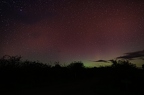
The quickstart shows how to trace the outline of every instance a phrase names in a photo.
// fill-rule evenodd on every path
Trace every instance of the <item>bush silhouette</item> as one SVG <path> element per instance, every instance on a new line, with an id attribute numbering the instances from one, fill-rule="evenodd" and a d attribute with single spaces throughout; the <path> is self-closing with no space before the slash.
<path id="1" fill-rule="evenodd" d="M 76 70 L 84 68 L 84 64 L 82 62 L 78 61 L 79 62 L 74 62 L 68 65 L 67 67 L 71 69 L 75 69 Z"/>
<path id="2" fill-rule="evenodd" d="M 110 60 L 112 63 L 112 67 L 119 68 L 136 68 L 136 65 L 131 63 L 127 60 L 117 60 L 119 61 L 115 60 Z"/>
<path id="3" fill-rule="evenodd" d="M 144 68 L 144 63 L 142 66 L 143 70 Z"/>
<path id="4" fill-rule="evenodd" d="M 27 61 L 29 60 L 23 61 L 21 60 L 21 56 L 10 56 L 6 55 L 0 59 L 0 76 L 1 74 L 0 83 L 0 87 L 4 89 L 5 88 L 10 87 L 10 89 L 16 89 L 22 87 L 23 89 L 30 87 L 33 89 L 36 87 L 50 89 L 49 91 L 53 90 L 52 89 L 51 87 L 57 87 L 55 91 L 56 92 L 59 88 L 60 90 L 67 89 L 67 86 L 71 86 L 71 85 L 75 88 L 80 89 L 83 91 L 87 89 L 93 89 L 89 91 L 95 91 L 94 94 L 98 94 L 103 95 L 111 94 L 115 95 L 114 92 L 119 91 L 117 92 L 121 92 L 121 94 L 131 95 L 131 94 L 135 95 L 140 92 L 144 87 L 143 88 L 144 82 L 144 72 L 142 69 L 138 69 L 135 65 L 126 60 L 111 60 L 112 64 L 111 66 L 101 67 L 86 68 L 83 63 L 79 61 L 77 62 L 73 62 L 70 64 L 66 66 L 61 66 L 58 62 L 53 66 L 46 64 L 41 63 L 37 61 Z M 129 94 L 128 93 L 128 92 L 133 92 Z M 144 69 L 144 64 L 143 67 Z M 74 89 L 72 90 L 75 91 Z M 105 92 L 108 91 L 110 92 Z M 125 92 L 127 93 L 122 93 Z"/>
<path id="5" fill-rule="evenodd" d="M 84 76 L 83 75 L 83 73 L 85 68 L 83 63 L 79 61 L 77 62 L 73 62 L 66 67 L 69 68 L 70 72 L 71 71 L 73 78 L 76 78 Z"/>

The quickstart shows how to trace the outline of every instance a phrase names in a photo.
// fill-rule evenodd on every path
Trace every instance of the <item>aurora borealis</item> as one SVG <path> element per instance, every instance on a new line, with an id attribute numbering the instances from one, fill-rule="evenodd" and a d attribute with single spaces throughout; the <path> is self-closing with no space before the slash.
<path id="1" fill-rule="evenodd" d="M 144 1 L 140 0 L 1 0 L 0 3 L 0 56 L 7 55 L 21 55 L 24 59 L 33 60 L 38 60 L 41 62 L 51 62 L 58 61 L 61 63 L 69 63 L 73 61 L 81 61 L 85 63 L 88 66 L 100 64 L 96 62 L 91 61 L 104 60 L 108 60 L 117 58 L 124 55 L 124 53 L 135 52 L 144 50 Z M 143 57 L 144 53 L 142 51 L 142 55 L 138 57 Z M 137 60 L 143 62 L 143 59 Z"/>

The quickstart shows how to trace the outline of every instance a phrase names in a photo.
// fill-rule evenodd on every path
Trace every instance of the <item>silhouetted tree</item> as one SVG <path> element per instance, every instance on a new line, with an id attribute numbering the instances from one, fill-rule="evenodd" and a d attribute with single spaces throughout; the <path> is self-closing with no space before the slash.
<path id="1" fill-rule="evenodd" d="M 125 68 L 136 68 L 136 66 L 137 65 L 133 64 L 127 60 L 117 60 L 119 61 L 115 60 L 110 60 L 112 63 L 112 67 Z"/>
<path id="2" fill-rule="evenodd" d="M 142 64 L 142 68 L 144 69 L 144 64 Z"/>
<path id="3" fill-rule="evenodd" d="M 7 55 L 3 56 L 0 60 L 0 68 L 12 69 L 13 68 L 19 68 L 20 67 L 21 59 L 23 57 L 19 56 L 12 56 Z"/>
<path id="4" fill-rule="evenodd" d="M 79 62 L 74 62 L 68 65 L 67 67 L 72 69 L 76 69 L 76 70 L 84 68 L 84 64 L 82 62 L 78 61 Z"/>
<path id="5" fill-rule="evenodd" d="M 76 77 L 80 76 L 84 68 L 84 64 L 82 62 L 78 61 L 79 62 L 74 62 L 68 65 L 67 67 L 74 73 L 74 77 Z"/>

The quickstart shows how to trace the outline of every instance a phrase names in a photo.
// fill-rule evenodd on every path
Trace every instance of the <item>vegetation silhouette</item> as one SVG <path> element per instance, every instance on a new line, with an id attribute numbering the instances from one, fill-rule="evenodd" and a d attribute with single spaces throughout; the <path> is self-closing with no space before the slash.
<path id="1" fill-rule="evenodd" d="M 12 56 L 4 55 L 0 60 L 0 90 L 1 88 L 0 95 L 2 92 L 2 95 L 7 94 L 14 94 L 23 95 L 27 94 L 28 95 L 32 94 L 39 95 L 46 94 L 55 95 L 59 94 L 66 95 L 68 94 L 73 95 L 73 94 L 77 95 L 81 94 L 86 95 L 92 94 L 99 95 L 109 95 L 107 94 L 116 95 L 143 95 L 144 83 L 144 69 L 140 68 L 138 68 L 133 64 L 126 60 L 109 60 L 113 63 L 112 64 L 111 66 L 99 67 L 93 67 L 91 68 L 85 67 L 83 63 L 79 61 L 80 62 L 73 62 L 66 66 L 61 66 L 58 61 L 54 66 L 48 64 L 44 64 L 37 61 L 27 61 L 29 60 L 23 61 L 21 60 L 22 56 Z M 144 68 L 144 65 L 141 66 Z M 23 94 L 20 92 L 24 92 Z"/>

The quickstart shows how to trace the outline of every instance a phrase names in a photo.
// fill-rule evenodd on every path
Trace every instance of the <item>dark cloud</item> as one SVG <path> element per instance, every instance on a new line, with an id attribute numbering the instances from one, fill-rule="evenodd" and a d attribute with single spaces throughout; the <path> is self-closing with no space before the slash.
<path id="1" fill-rule="evenodd" d="M 117 57 L 117 59 L 125 59 L 129 60 L 140 59 L 144 60 L 144 50 L 140 51 L 126 53 L 125 54 L 124 56 Z"/>
<path id="2" fill-rule="evenodd" d="M 108 63 L 108 61 L 106 60 L 98 60 L 96 61 L 92 61 L 95 62 L 103 62 Z"/>

